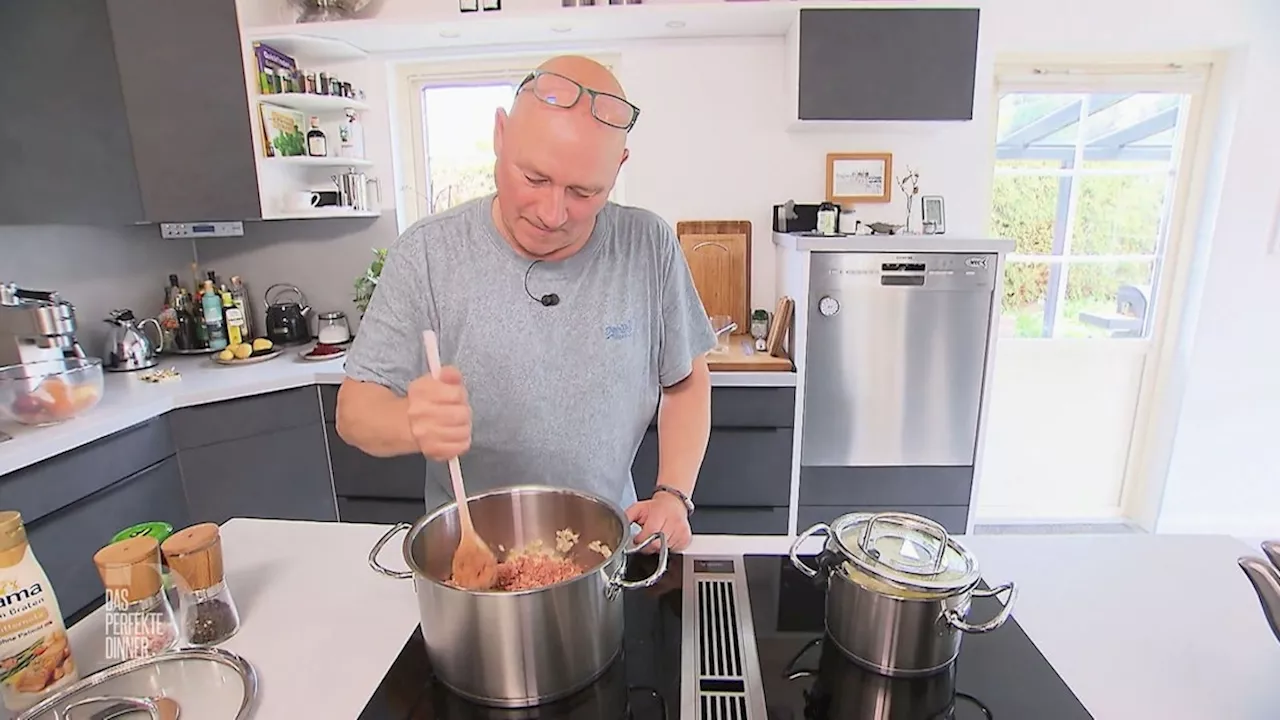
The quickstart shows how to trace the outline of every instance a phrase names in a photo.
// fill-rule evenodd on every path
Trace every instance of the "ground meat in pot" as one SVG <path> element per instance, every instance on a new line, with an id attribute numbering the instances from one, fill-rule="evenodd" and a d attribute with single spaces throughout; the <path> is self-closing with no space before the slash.
<path id="1" fill-rule="evenodd" d="M 569 552 L 579 539 L 579 535 L 568 528 L 556 532 L 556 554 L 545 550 L 541 540 L 535 540 L 526 548 L 508 553 L 506 558 L 497 565 L 493 591 L 518 591 L 540 588 L 570 579 L 585 572 L 585 568 L 561 554 Z M 588 544 L 588 548 L 608 559 L 611 553 L 607 545 L 597 540 Z M 445 581 L 450 586 L 457 587 L 450 578 Z"/>
<path id="2" fill-rule="evenodd" d="M 539 588 L 566 580 L 581 574 L 582 570 L 577 564 L 570 560 L 546 555 L 524 555 L 512 558 L 498 564 L 495 583 L 495 589 L 507 591 L 518 591 Z"/>

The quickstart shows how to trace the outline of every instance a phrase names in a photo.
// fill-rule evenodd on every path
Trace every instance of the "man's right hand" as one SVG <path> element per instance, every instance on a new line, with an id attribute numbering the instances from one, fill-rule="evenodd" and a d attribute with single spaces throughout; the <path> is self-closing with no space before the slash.
<path id="1" fill-rule="evenodd" d="M 407 389 L 408 417 L 411 432 L 424 455 L 434 460 L 443 462 L 462 455 L 471 447 L 471 411 L 461 373 L 455 366 L 440 367 L 439 380 L 427 374 L 410 383 Z"/>

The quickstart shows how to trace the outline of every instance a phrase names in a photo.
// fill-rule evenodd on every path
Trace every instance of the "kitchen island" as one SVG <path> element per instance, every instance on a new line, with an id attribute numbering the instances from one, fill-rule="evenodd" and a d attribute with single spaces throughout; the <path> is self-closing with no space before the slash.
<path id="1" fill-rule="evenodd" d="M 1234 560 L 1252 549 L 1237 539 L 1215 536 L 999 536 L 964 537 L 983 565 L 988 583 L 1013 580 L 1020 586 L 1014 617 L 1086 708 L 1097 720 L 1211 720 L 1273 720 L 1280 705 L 1280 643 L 1271 635 L 1252 590 Z M 355 720 L 419 621 L 412 583 L 381 576 L 368 567 L 366 555 L 387 527 L 378 525 L 234 519 L 223 525 L 227 581 L 242 612 L 243 628 L 222 646 L 247 658 L 258 670 L 260 681 L 258 718 L 306 717 L 310 720 Z M 791 543 L 787 537 L 697 536 L 686 554 L 705 556 L 748 553 L 785 554 Z M 100 609 L 70 629 L 72 647 L 83 668 L 102 666 L 103 617 Z M 394 540 L 379 558 L 390 567 L 401 566 Z M 801 550 L 815 552 L 821 540 L 813 540 Z"/>

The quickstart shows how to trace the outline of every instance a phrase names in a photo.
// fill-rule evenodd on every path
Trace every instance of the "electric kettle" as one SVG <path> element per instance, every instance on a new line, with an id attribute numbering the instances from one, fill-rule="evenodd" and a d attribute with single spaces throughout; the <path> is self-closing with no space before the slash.
<path id="1" fill-rule="evenodd" d="M 135 317 L 131 309 L 112 310 L 111 317 L 104 321 L 113 326 L 106 336 L 102 358 L 104 371 L 125 372 L 149 368 L 158 364 L 159 349 L 163 343 L 163 330 L 159 322 L 154 318 L 147 318 L 139 322 L 135 322 Z M 152 340 L 143 329 L 148 323 L 155 324 L 156 340 Z"/>
<path id="2" fill-rule="evenodd" d="M 267 336 L 275 345 L 289 345 L 305 343 L 312 339 L 306 315 L 311 311 L 302 293 L 297 287 L 285 284 L 276 284 L 268 288 L 265 294 L 266 306 L 266 324 Z M 280 300 L 289 293 L 296 295 L 297 301 Z M 282 291 L 272 293 L 278 289 Z"/>

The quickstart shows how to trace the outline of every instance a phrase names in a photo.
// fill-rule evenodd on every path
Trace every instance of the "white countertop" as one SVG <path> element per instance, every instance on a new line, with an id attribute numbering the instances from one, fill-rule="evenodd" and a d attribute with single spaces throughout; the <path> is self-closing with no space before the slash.
<path id="1" fill-rule="evenodd" d="M 989 584 L 1013 579 L 1020 587 L 1013 616 L 1097 720 L 1218 720 L 1274 720 L 1280 707 L 1280 644 L 1270 632 L 1252 590 L 1234 559 L 1251 548 L 1238 540 L 1216 536 L 1031 536 L 997 535 L 961 538 L 979 558 Z M 385 578 L 368 567 L 366 554 L 389 525 L 234 519 L 223 526 L 227 581 L 242 614 L 243 628 L 223 647 L 248 659 L 260 673 L 260 718 L 296 717 L 311 720 L 350 720 L 358 716 L 419 620 L 412 582 Z M 686 553 L 702 555 L 787 552 L 789 537 L 698 536 Z M 70 630 L 71 646 L 83 668 L 101 667 L 103 621 L 101 609 Z M 394 538 L 381 557 L 390 568 L 401 566 Z M 814 540 L 801 550 L 815 552 L 821 540 Z"/>
<path id="2" fill-rule="evenodd" d="M 165 358 L 158 368 L 176 367 L 182 375 L 180 379 L 157 384 L 148 383 L 137 378 L 141 373 L 106 373 L 103 399 L 97 407 L 85 416 L 58 425 L 40 428 L 0 423 L 0 430 L 12 436 L 11 440 L 0 442 L 0 476 L 55 456 L 175 409 L 317 384 L 339 384 L 344 377 L 344 357 L 319 362 L 300 359 L 301 348 L 290 348 L 273 360 L 239 367 L 218 365 L 208 356 Z M 795 372 L 712 372 L 712 383 L 718 387 L 774 387 L 795 385 Z"/>
<path id="3" fill-rule="evenodd" d="M 226 583 L 241 615 L 241 630 L 219 647 L 244 657 L 257 670 L 259 685 L 258 706 L 253 718 L 264 720 L 291 718 L 350 720 L 357 717 L 418 624 L 419 617 L 412 583 L 381 576 L 367 565 L 367 553 L 389 527 L 362 524 L 238 519 L 225 522 L 221 532 Z M 105 666 L 105 610 L 100 608 L 68 630 L 73 654 L 84 676 Z M 402 567 L 394 540 L 381 557 L 388 566 Z"/>
<path id="4" fill-rule="evenodd" d="M 1014 250 L 1015 245 L 1013 240 L 997 238 L 970 238 L 962 236 L 932 235 L 874 235 L 810 236 L 793 234 L 773 233 L 774 244 L 785 249 L 804 252 L 885 252 L 908 253 L 1008 253 Z"/>

